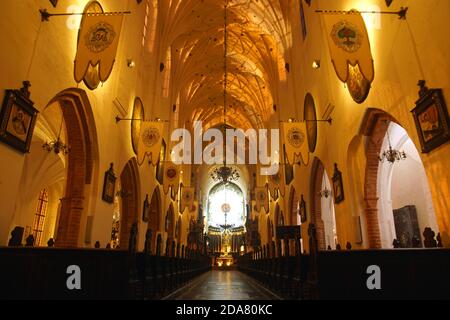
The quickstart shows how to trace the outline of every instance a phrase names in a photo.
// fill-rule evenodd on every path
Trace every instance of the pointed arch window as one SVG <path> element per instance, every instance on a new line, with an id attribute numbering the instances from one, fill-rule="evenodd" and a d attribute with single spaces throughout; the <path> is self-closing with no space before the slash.
<path id="1" fill-rule="evenodd" d="M 48 200 L 48 193 L 44 188 L 40 193 L 39 195 L 35 216 L 33 227 L 33 235 L 35 240 L 35 244 L 36 246 L 40 246 L 41 245 L 42 235 L 44 230 L 46 214 L 47 214 Z"/>

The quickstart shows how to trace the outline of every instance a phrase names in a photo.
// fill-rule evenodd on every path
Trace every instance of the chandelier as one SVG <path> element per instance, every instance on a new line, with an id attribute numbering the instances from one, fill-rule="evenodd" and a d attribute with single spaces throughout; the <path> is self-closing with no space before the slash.
<path id="1" fill-rule="evenodd" d="M 227 36 L 228 34 L 227 24 L 228 14 L 228 1 L 226 0 L 224 8 L 224 73 L 223 88 L 224 110 L 223 116 L 224 118 L 224 122 L 223 129 L 225 134 L 227 126 L 226 116 L 227 110 L 227 94 L 228 72 L 227 64 L 228 42 Z M 214 182 L 220 182 L 225 184 L 229 182 L 239 180 L 240 176 L 237 170 L 233 167 L 227 166 L 226 161 L 224 155 L 224 161 L 223 166 L 214 169 L 210 174 L 211 178 Z M 225 139 L 224 142 L 224 151 L 225 149 Z"/>
<path id="2" fill-rule="evenodd" d="M 69 153 L 70 149 L 61 139 L 61 134 L 63 123 L 63 119 L 62 117 L 57 139 L 53 141 L 47 142 L 43 144 L 42 148 L 47 151 L 49 152 L 53 151 L 57 156 L 60 153 L 66 155 Z"/>
<path id="3" fill-rule="evenodd" d="M 383 163 L 386 159 L 389 163 L 393 164 L 397 161 L 405 160 L 407 157 L 405 152 L 404 151 L 400 151 L 392 148 L 390 140 L 389 131 L 388 129 L 387 134 L 388 141 L 389 147 L 389 149 L 384 151 L 379 157 L 379 161 Z"/>
<path id="4" fill-rule="evenodd" d="M 226 184 L 227 183 L 231 181 L 235 181 L 239 179 L 240 177 L 239 173 L 235 168 L 227 166 L 224 164 L 223 166 L 216 168 L 212 171 L 210 175 L 211 179 L 215 182 L 221 182 Z"/>

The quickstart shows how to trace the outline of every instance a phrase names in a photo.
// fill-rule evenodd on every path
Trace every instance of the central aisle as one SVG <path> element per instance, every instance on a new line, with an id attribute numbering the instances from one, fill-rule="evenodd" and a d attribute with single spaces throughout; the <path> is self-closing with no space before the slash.
<path id="1" fill-rule="evenodd" d="M 172 300 L 274 300 L 279 298 L 275 296 L 257 284 L 251 279 L 249 277 L 238 271 L 232 270 L 213 270 L 201 276 L 191 284 L 168 298 Z"/>

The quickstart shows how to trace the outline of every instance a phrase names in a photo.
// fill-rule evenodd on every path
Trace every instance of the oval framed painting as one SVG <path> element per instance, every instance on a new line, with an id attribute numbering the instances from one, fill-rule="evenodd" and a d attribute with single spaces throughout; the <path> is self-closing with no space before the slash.
<path id="1" fill-rule="evenodd" d="M 138 151 L 138 147 L 141 130 L 141 123 L 143 119 L 144 121 L 144 107 L 140 98 L 136 96 L 134 103 L 132 115 L 131 126 L 131 131 L 132 147 L 135 154 L 137 155 Z"/>
<path id="2" fill-rule="evenodd" d="M 306 121 L 307 137 L 309 149 L 310 153 L 314 153 L 317 143 L 317 137 L 318 133 L 317 124 L 317 117 L 315 105 L 314 100 L 311 94 L 307 93 L 304 104 L 304 120 Z"/>
<path id="3" fill-rule="evenodd" d="M 361 72 L 358 63 L 354 66 L 349 64 L 349 78 L 347 82 L 347 87 L 350 94 L 352 98 L 356 103 L 360 104 L 364 102 L 367 98 L 369 94 L 371 88 L 371 84 L 364 76 Z"/>

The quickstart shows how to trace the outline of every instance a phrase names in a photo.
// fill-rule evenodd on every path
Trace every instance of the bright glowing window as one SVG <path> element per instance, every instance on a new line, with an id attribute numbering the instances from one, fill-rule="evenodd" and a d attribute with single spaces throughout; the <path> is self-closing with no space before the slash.
<path id="1" fill-rule="evenodd" d="M 226 185 L 220 184 L 212 188 L 209 194 L 208 201 L 208 225 L 218 227 L 225 224 L 225 220 L 224 207 L 226 207 L 229 211 L 226 218 L 226 224 L 235 227 L 243 226 L 245 223 L 244 198 L 241 190 L 236 184 L 230 183 Z"/>
<path id="2" fill-rule="evenodd" d="M 162 86 L 163 91 L 163 95 L 164 97 L 168 97 L 169 95 L 170 77 L 171 73 L 171 47 L 169 47 L 166 53 L 166 57 L 164 73 L 163 78 L 163 88 Z"/>
<path id="3" fill-rule="evenodd" d="M 48 199 L 48 194 L 46 190 L 45 189 L 40 192 L 40 194 L 38 200 L 33 227 L 33 234 L 35 241 L 35 245 L 38 246 L 41 244 L 42 234 L 44 229 L 45 219 L 47 213 Z"/>

